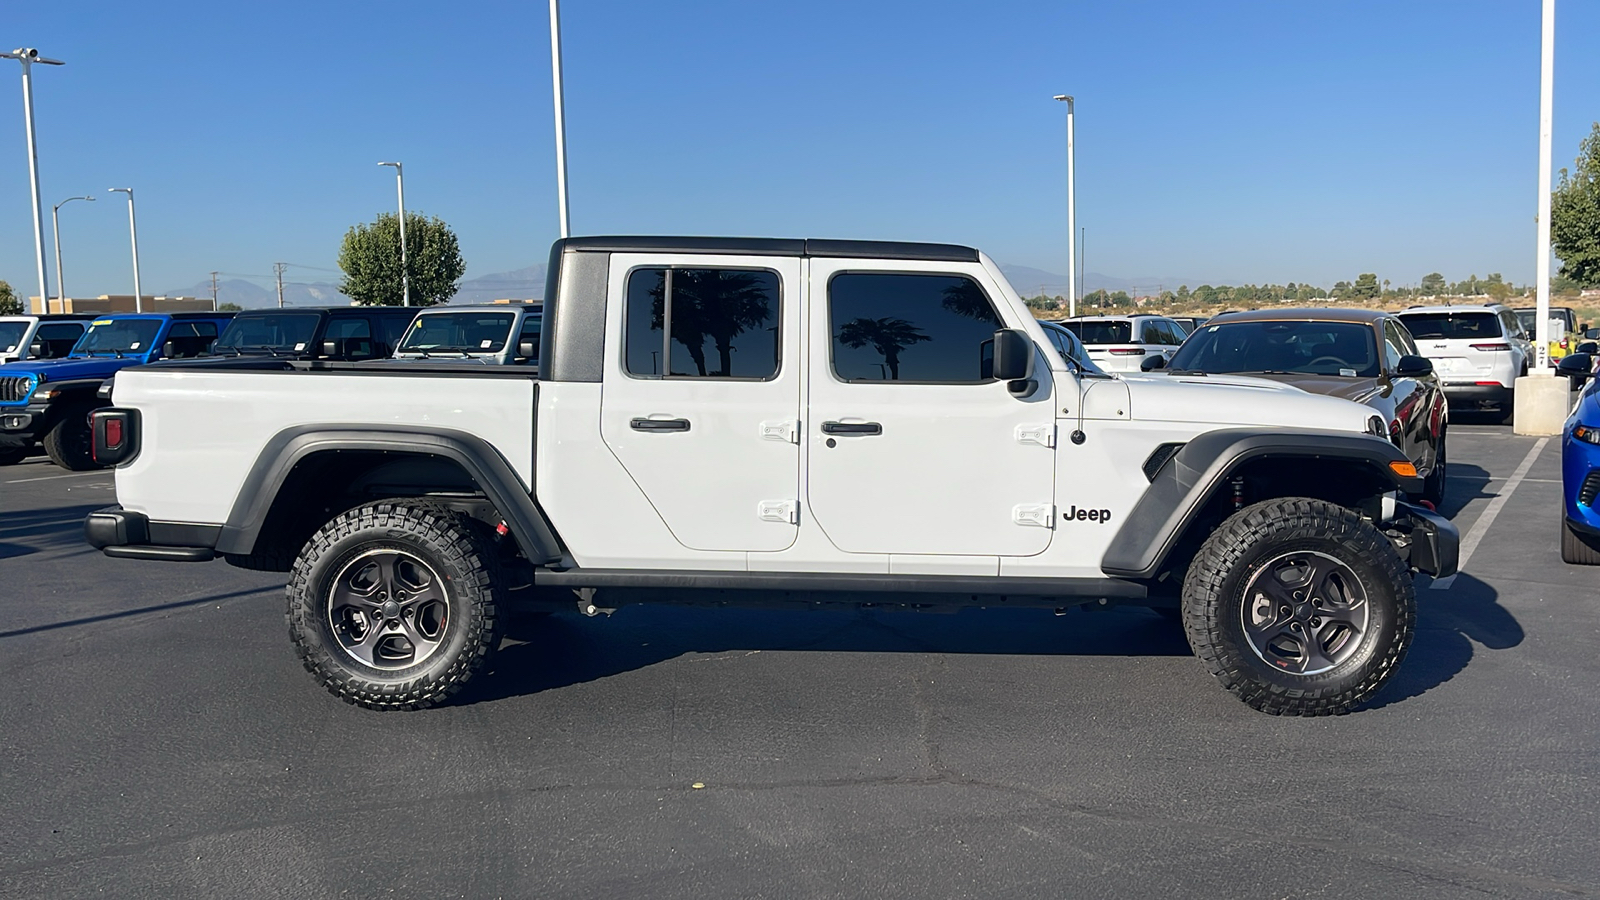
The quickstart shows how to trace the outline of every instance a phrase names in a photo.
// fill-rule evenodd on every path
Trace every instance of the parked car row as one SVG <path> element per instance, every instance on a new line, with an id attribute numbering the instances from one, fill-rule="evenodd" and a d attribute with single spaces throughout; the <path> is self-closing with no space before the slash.
<path id="1" fill-rule="evenodd" d="M 0 365 L 0 466 L 21 462 L 40 444 L 54 464 L 73 471 L 97 468 L 87 417 L 95 410 L 110 405 L 117 373 L 132 366 L 200 365 L 208 369 L 287 369 L 291 362 L 399 364 L 424 359 L 503 365 L 537 365 L 542 303 L 433 307 L 341 307 L 249 310 L 242 312 L 119 313 L 96 316 L 17 316 L 0 318 L 0 344 L 10 361 Z"/>

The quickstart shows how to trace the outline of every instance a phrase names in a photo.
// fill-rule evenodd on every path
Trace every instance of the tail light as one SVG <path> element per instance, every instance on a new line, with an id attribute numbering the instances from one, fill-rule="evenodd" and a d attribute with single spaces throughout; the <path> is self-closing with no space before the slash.
<path id="1" fill-rule="evenodd" d="M 102 465 L 118 465 L 132 460 L 138 453 L 140 425 L 138 410 L 114 408 L 94 410 L 90 417 L 92 437 L 92 454 L 95 461 Z"/>
<path id="2" fill-rule="evenodd" d="M 1469 345 L 1472 349 L 1482 351 L 1510 351 L 1512 346 L 1508 343 L 1499 342 L 1497 343 L 1491 343 L 1473 344 Z"/>
<path id="3" fill-rule="evenodd" d="M 1131 348 L 1112 348 L 1108 351 L 1113 355 L 1122 356 L 1145 355 L 1146 351 L 1144 348 L 1135 347 Z"/>

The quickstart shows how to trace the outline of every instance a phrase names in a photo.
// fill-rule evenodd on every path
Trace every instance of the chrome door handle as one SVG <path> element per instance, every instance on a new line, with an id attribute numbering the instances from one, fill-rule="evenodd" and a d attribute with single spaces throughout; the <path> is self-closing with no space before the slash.
<path id="1" fill-rule="evenodd" d="M 638 417 L 631 419 L 630 426 L 633 430 L 645 432 L 686 432 L 690 430 L 690 421 L 684 418 L 664 419 L 655 419 Z"/>

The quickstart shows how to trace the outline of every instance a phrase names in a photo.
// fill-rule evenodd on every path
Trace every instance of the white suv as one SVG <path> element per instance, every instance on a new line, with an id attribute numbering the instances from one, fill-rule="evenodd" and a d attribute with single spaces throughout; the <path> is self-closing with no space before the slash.
<path id="1" fill-rule="evenodd" d="M 1415 307 L 1396 314 L 1412 335 L 1421 352 L 1433 362 L 1448 400 L 1454 404 L 1492 406 L 1508 414 L 1512 410 L 1515 378 L 1527 373 L 1534 349 L 1515 313 L 1505 306 L 1493 304 Z"/>
<path id="2" fill-rule="evenodd" d="M 1064 320 L 1059 323 L 1078 336 L 1094 363 L 1106 372 L 1139 372 L 1145 359 L 1159 356 L 1168 362 L 1185 339 L 1186 331 L 1180 324 L 1164 316 L 1148 315 L 1125 316 L 1082 316 Z"/>

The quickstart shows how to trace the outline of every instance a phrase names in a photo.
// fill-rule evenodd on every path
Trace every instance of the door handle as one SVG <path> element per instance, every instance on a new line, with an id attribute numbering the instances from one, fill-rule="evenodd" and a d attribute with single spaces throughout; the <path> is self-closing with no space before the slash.
<path id="1" fill-rule="evenodd" d="M 822 432 L 826 434 L 843 435 L 882 435 L 882 427 L 880 423 L 873 422 L 861 423 L 847 423 L 832 421 L 827 421 L 822 424 Z"/>
<path id="2" fill-rule="evenodd" d="M 630 426 L 633 430 L 645 432 L 686 432 L 690 430 L 690 421 L 684 418 L 664 419 L 655 419 L 638 417 L 631 419 Z"/>

